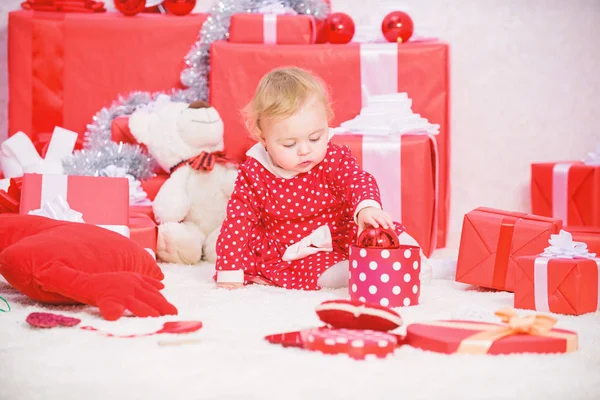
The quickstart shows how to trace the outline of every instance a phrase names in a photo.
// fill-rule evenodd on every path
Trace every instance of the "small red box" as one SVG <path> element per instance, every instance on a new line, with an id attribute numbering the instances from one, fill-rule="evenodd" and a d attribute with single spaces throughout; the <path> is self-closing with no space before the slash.
<path id="1" fill-rule="evenodd" d="M 519 256 L 536 255 L 542 253 L 547 246 L 551 234 L 557 234 L 563 225 L 560 220 L 528 214 L 493 209 L 481 207 L 467 213 L 464 217 L 459 250 L 456 274 L 456 281 L 473 285 L 501 290 L 513 291 L 514 285 L 514 271 L 515 259 Z"/>
<path id="2" fill-rule="evenodd" d="M 529 309 L 562 314 L 579 315 L 599 310 L 600 297 L 599 292 L 599 279 L 600 259 L 576 258 L 552 258 L 548 259 L 540 256 L 517 257 L 515 276 L 514 301 L 514 308 Z"/>
<path id="3" fill-rule="evenodd" d="M 56 175 L 26 174 L 23 177 L 20 204 L 20 214 L 27 214 L 32 210 L 40 209 L 44 203 L 51 201 L 58 195 L 62 196 L 73 210 L 82 213 L 83 220 L 87 223 L 97 225 L 128 226 L 129 220 L 129 181 L 125 178 Z"/>
<path id="4" fill-rule="evenodd" d="M 531 196 L 532 210 L 534 214 L 561 219 L 565 226 L 573 225 L 584 226 L 600 226 L 600 165 L 587 165 L 582 162 L 562 162 L 558 163 L 535 163 L 531 165 Z"/>
<path id="5" fill-rule="evenodd" d="M 309 15 L 281 15 L 240 13 L 232 15 L 230 22 L 229 39 L 230 42 L 255 44 L 313 44 L 316 40 L 316 26 L 315 19 Z"/>
<path id="6" fill-rule="evenodd" d="M 520 333 L 507 334 L 507 325 L 469 321 L 435 321 L 427 323 L 417 323 L 408 325 L 406 338 L 404 343 L 420 349 L 449 354 L 488 354 L 492 355 L 516 353 L 562 353 L 575 351 L 578 347 L 578 338 L 575 332 L 559 329 L 554 329 L 544 334 L 535 335 Z"/>
<path id="7" fill-rule="evenodd" d="M 364 302 L 380 304 L 387 307 L 413 306 L 418 304 L 420 293 L 420 247 L 402 245 L 396 249 L 362 248 L 353 244 L 350 248 L 349 256 L 350 266 L 349 287 L 350 299 Z"/>

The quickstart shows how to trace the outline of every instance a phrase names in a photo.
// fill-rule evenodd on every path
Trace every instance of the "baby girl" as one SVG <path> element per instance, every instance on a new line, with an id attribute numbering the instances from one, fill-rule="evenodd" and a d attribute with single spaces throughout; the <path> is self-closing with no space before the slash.
<path id="1" fill-rule="evenodd" d="M 323 83 L 310 73 L 298 68 L 281 68 L 272 71 L 263 77 L 252 100 L 244 111 L 251 136 L 259 142 L 247 152 L 248 160 L 240 166 L 235 188 L 227 207 L 227 216 L 222 226 L 217 244 L 216 280 L 218 287 L 237 288 L 249 283 L 260 283 L 292 289 L 317 290 L 322 287 L 337 288 L 348 285 L 348 257 L 349 245 L 356 241 L 357 235 L 368 226 L 391 228 L 399 235 L 401 243 L 416 244 L 400 224 L 394 222 L 389 214 L 382 209 L 378 185 L 371 175 L 360 168 L 347 147 L 335 145 L 329 141 L 332 135 L 328 124 L 332 117 L 332 112 Z"/>

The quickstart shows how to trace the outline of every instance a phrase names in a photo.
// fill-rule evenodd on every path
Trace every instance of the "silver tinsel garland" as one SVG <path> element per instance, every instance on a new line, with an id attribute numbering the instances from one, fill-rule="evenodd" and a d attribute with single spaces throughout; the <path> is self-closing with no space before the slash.
<path id="1" fill-rule="evenodd" d="M 86 175 L 95 176 L 109 165 L 127 168 L 127 173 L 142 181 L 154 176 L 155 162 L 139 145 L 127 144 L 119 144 L 111 141 L 111 122 L 117 117 L 131 114 L 138 108 L 155 100 L 160 93 L 134 92 L 125 97 L 121 96 L 109 107 L 101 109 L 93 118 L 92 123 L 87 125 L 84 141 L 84 150 L 78 151 L 63 161 L 65 172 L 72 175 Z M 230 19 L 234 13 L 256 13 L 264 7 L 276 5 L 283 8 L 288 7 L 300 14 L 312 15 L 318 19 L 328 17 L 329 5 L 323 0 L 218 0 L 211 10 L 210 15 L 202 26 L 197 40 L 185 58 L 186 67 L 180 75 L 181 83 L 187 88 L 167 93 L 173 101 L 181 101 L 190 103 L 197 100 L 207 101 L 209 97 L 210 46 L 213 41 L 228 39 Z"/>

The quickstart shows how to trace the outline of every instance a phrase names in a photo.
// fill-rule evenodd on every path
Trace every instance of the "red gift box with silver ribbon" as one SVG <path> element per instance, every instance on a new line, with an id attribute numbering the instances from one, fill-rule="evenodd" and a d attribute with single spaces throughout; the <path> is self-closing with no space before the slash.
<path id="1" fill-rule="evenodd" d="M 563 230 L 557 235 L 551 235 L 550 244 L 541 255 L 517 258 L 515 274 L 514 303 L 515 308 L 530 309 L 539 311 L 573 315 L 579 315 L 592 312 L 600 311 L 600 259 L 593 253 L 589 252 L 585 243 L 573 241 L 571 234 Z"/>
<path id="2" fill-rule="evenodd" d="M 369 303 L 379 304 L 386 307 L 394 307 L 411 306 L 419 304 L 420 288 L 420 268 L 421 260 L 419 247 L 397 244 L 393 245 L 394 238 L 391 245 L 385 244 L 380 247 L 369 247 L 362 245 L 351 245 L 349 255 L 350 268 L 349 277 L 349 291 L 351 299 Z M 364 243 L 364 234 L 358 240 L 359 244 Z M 394 233 L 389 231 L 381 233 L 382 235 Z"/>

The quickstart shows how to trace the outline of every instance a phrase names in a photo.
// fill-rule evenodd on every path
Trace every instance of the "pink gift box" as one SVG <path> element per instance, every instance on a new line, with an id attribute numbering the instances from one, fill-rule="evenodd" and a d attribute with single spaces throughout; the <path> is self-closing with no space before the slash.
<path id="1" fill-rule="evenodd" d="M 416 246 L 401 245 L 398 249 L 364 248 L 354 245 L 350 249 L 349 258 L 350 264 L 349 289 L 350 299 L 370 303 L 374 303 L 389 307 L 396 307 L 417 305 L 420 294 L 420 249 Z"/>

